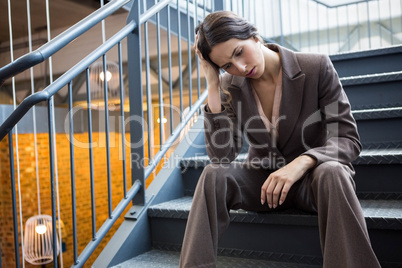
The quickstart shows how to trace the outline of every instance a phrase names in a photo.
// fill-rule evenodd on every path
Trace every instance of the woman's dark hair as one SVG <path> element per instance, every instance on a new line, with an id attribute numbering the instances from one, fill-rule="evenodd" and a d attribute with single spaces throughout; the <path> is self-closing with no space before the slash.
<path id="1" fill-rule="evenodd" d="M 202 54 L 203 58 L 218 69 L 220 68 L 211 60 L 209 56 L 214 46 L 220 43 L 225 42 L 233 38 L 244 40 L 248 39 L 251 37 L 258 38 L 263 43 L 261 38 L 255 26 L 250 23 L 233 12 L 227 11 L 218 11 L 208 15 L 196 28 L 195 31 L 198 36 L 197 48 Z"/>

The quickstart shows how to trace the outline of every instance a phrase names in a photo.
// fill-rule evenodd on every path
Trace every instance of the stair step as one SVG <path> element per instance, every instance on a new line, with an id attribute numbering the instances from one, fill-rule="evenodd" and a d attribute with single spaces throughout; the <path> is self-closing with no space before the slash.
<path id="1" fill-rule="evenodd" d="M 389 107 L 400 107 L 402 103 L 402 71 L 395 72 L 348 77 L 340 78 L 341 82 L 351 104 L 352 109 L 356 110 Z"/>
<path id="2" fill-rule="evenodd" d="M 384 164 L 402 164 L 402 148 L 392 148 L 384 149 L 381 148 L 377 149 L 371 149 L 363 150 L 357 159 L 352 163 L 355 165 L 361 165 Z M 209 155 L 199 155 L 201 156 L 183 158 L 181 161 L 181 165 L 182 171 L 190 167 L 198 169 L 203 168 L 210 163 Z M 243 153 L 238 155 L 234 161 L 242 162 L 246 160 L 248 155 L 247 153 Z"/>
<path id="3" fill-rule="evenodd" d="M 332 62 L 340 77 L 355 76 L 360 75 L 380 73 L 393 72 L 402 70 L 402 46 L 399 45 L 391 47 L 378 49 L 372 49 L 364 51 L 345 53 L 329 56 Z"/>
<path id="4" fill-rule="evenodd" d="M 130 268 L 134 267 L 149 268 L 161 267 L 166 268 L 177 268 L 179 265 L 180 253 L 176 251 L 151 250 L 151 251 L 145 253 L 125 262 L 111 268 Z M 275 262 L 262 260 L 241 258 L 234 257 L 218 256 L 216 266 L 219 268 L 260 268 L 306 268 L 321 267 L 316 265 L 310 265 L 293 263 Z"/>
<path id="5" fill-rule="evenodd" d="M 356 159 L 353 163 L 356 173 L 354 178 L 357 188 L 357 194 L 360 199 L 371 199 L 394 200 L 402 200 L 402 179 L 400 174 L 402 174 L 402 148 L 395 148 L 391 149 L 371 149 L 363 150 L 358 159 Z"/>
<path id="6" fill-rule="evenodd" d="M 363 150 L 359 157 L 353 163 L 356 173 L 354 179 L 356 183 L 357 194 L 360 199 L 402 200 L 402 179 L 400 174 L 402 174 L 402 148 L 389 148 L 387 149 L 371 149 Z M 181 165 L 184 188 L 185 195 L 193 195 L 199 177 L 204 167 L 210 163 L 209 157 L 205 155 L 189 158 L 185 158 L 181 160 Z M 247 153 L 243 153 L 238 155 L 235 161 L 244 161 L 247 157 Z M 374 148 L 379 144 L 375 144 L 370 148 Z"/>
<path id="7" fill-rule="evenodd" d="M 357 121 L 362 120 L 370 120 L 387 119 L 398 118 L 402 117 L 402 107 L 387 107 L 385 108 L 366 109 L 360 110 L 353 110 L 352 113 L 354 117 Z"/>
<path id="8" fill-rule="evenodd" d="M 242 210 L 230 210 L 231 223 L 222 238 L 219 245 L 218 254 L 228 256 L 243 257 L 273 261 L 299 263 L 319 266 L 322 262 L 318 228 L 318 220 L 316 215 L 293 209 L 291 210 L 262 213 L 250 212 Z M 368 200 L 360 200 L 373 247 L 383 267 L 395 267 L 394 263 L 401 264 L 401 258 L 395 250 L 402 246 L 402 201 Z M 152 206 L 148 210 L 151 224 L 153 247 L 157 249 L 180 251 L 184 232 L 192 201 L 192 197 L 186 196 L 178 199 Z"/>
<path id="9" fill-rule="evenodd" d="M 316 214 L 313 214 L 294 209 L 274 212 L 261 213 L 245 211 L 245 210 L 230 210 L 231 222 L 249 223 L 270 224 L 302 225 L 311 226 L 317 226 L 318 223 Z M 361 206 L 369 228 L 384 229 L 395 229 L 402 230 L 402 201 L 396 200 L 360 200 Z M 184 197 L 155 205 L 149 208 L 148 213 L 148 217 L 154 218 L 187 219 L 192 203 L 193 197 L 189 196 L 184 196 Z"/>
<path id="10" fill-rule="evenodd" d="M 353 115 L 356 120 L 361 142 L 364 148 L 367 144 L 379 143 L 384 144 L 402 144 L 402 107 L 388 107 L 390 108 L 369 109 L 352 111 Z"/>
<path id="11" fill-rule="evenodd" d="M 353 165 L 369 165 L 378 164 L 376 165 L 385 164 L 402 164 L 402 148 L 388 148 L 386 149 L 381 148 L 377 149 L 370 149 L 362 150 L 362 151 L 359 156 L 354 162 L 353 160 Z"/>

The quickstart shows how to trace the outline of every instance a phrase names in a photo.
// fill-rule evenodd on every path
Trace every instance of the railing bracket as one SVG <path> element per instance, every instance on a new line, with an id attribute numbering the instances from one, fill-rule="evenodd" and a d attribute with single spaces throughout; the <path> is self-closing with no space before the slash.
<path id="1" fill-rule="evenodd" d="M 135 221 L 140 217 L 142 213 L 145 209 L 150 203 L 154 198 L 156 196 L 153 194 L 149 196 L 145 195 L 146 203 L 145 205 L 133 205 L 126 214 L 125 217 L 125 219 L 131 220 L 135 220 Z"/>
<path id="2" fill-rule="evenodd" d="M 127 220 L 135 220 L 135 221 L 139 218 L 142 213 L 143 209 L 144 211 L 144 206 L 141 206 L 135 205 L 130 208 L 130 210 L 126 213 L 125 218 Z"/>

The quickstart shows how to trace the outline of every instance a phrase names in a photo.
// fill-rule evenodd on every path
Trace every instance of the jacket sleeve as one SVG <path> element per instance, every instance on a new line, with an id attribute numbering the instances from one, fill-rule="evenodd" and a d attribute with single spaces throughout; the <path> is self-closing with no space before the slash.
<path id="1" fill-rule="evenodd" d="M 316 121 L 320 120 L 325 129 L 327 134 L 325 139 L 325 143 L 313 148 L 309 148 L 303 155 L 308 155 L 317 160 L 316 166 L 328 161 L 336 161 L 344 164 L 348 164 L 357 158 L 362 148 L 357 128 L 356 122 L 352 115 L 349 101 L 343 89 L 333 65 L 328 56 L 323 56 L 321 61 L 318 93 L 319 99 L 319 111 L 316 115 L 316 120 L 313 115 L 309 120 Z"/>
<path id="2" fill-rule="evenodd" d="M 222 107 L 220 113 L 211 113 L 209 109 L 208 104 L 204 106 L 204 124 L 206 148 L 208 155 L 213 163 L 230 163 L 237 157 L 242 147 L 242 133 L 235 113 L 231 106 L 227 101 L 225 95 L 221 92 Z"/>

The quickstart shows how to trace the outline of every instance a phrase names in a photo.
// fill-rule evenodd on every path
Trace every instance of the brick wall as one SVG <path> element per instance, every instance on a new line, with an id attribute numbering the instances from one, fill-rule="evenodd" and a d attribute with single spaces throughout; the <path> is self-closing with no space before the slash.
<path id="1" fill-rule="evenodd" d="M 90 171 L 88 148 L 82 148 L 75 146 L 75 166 L 77 222 L 78 254 L 82 251 L 90 240 L 92 235 L 91 209 Z M 15 267 L 13 234 L 11 192 L 10 175 L 8 153 L 8 141 L 6 137 L 0 144 L 0 226 L 1 260 L 3 267 Z M 71 198 L 70 153 L 68 137 L 64 134 L 56 134 L 57 146 L 57 158 L 60 204 L 60 218 L 64 223 L 67 236 L 63 240 L 66 245 L 66 250 L 63 254 L 64 267 L 70 267 L 73 262 L 73 252 Z M 34 134 L 19 134 L 18 138 L 20 175 L 20 185 L 17 185 L 17 204 L 18 202 L 18 188 L 20 186 L 24 228 L 28 218 L 38 214 L 36 167 L 34 140 Z M 108 196 L 105 133 L 93 133 L 94 150 L 95 205 L 96 215 L 96 228 L 99 229 L 108 216 Z M 51 215 L 50 179 L 48 138 L 48 134 L 38 134 L 37 138 L 41 205 L 42 214 Z M 114 209 L 123 197 L 123 173 L 121 157 L 121 136 L 116 133 L 110 133 L 110 149 L 112 188 L 112 204 Z M 120 217 L 112 229 L 98 247 L 87 263 L 88 268 L 93 262 L 125 218 Z M 131 183 L 130 160 L 130 149 L 126 145 L 127 186 Z M 88 140 L 88 133 L 74 135 L 76 140 L 85 144 Z M 147 185 L 153 180 L 153 174 L 147 181 Z M 129 142 L 129 133 L 125 139 Z M 30 263 L 26 263 L 26 267 L 31 267 Z M 164 163 L 160 163 L 158 171 Z M 147 150 L 145 152 L 147 158 Z"/>

